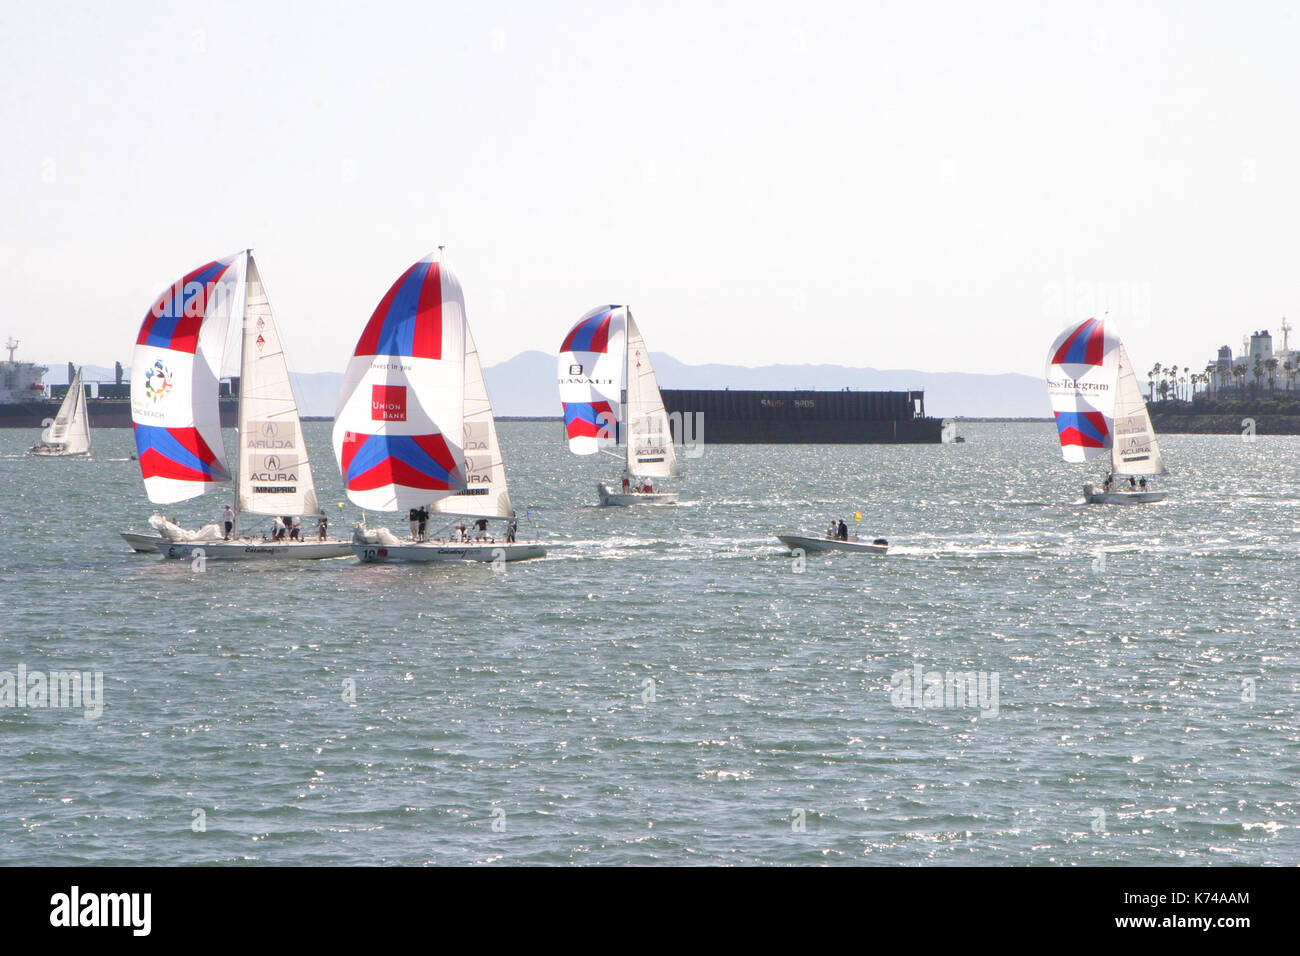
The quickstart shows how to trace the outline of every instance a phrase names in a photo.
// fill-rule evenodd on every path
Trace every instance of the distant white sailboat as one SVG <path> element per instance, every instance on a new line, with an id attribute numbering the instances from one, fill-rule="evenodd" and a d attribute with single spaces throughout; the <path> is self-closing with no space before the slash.
<path id="1" fill-rule="evenodd" d="M 79 368 L 57 413 L 42 434 L 42 440 L 29 449 L 28 454 L 44 457 L 85 457 L 91 454 L 91 441 L 82 372 Z"/>
<path id="2" fill-rule="evenodd" d="M 1100 485 L 1085 482 L 1084 495 L 1087 503 L 1120 504 L 1152 503 L 1166 499 L 1167 493 L 1152 489 L 1150 478 L 1167 472 L 1131 360 L 1111 321 L 1091 318 L 1081 323 L 1072 323 L 1056 338 L 1048 352 L 1046 378 L 1065 461 L 1079 464 L 1108 454 L 1111 471 Z"/>
<path id="3" fill-rule="evenodd" d="M 680 494 L 656 489 L 650 480 L 680 475 L 670 424 L 645 341 L 627 306 L 605 305 L 589 311 L 570 329 L 561 346 L 558 362 L 558 382 L 570 451 L 581 456 L 606 450 L 624 441 L 625 465 L 619 484 L 597 483 L 600 505 L 676 504 Z"/>
<path id="4" fill-rule="evenodd" d="M 299 416 L 278 331 L 259 272 L 250 250 L 196 269 L 170 288 L 147 314 L 139 334 L 132 365 L 132 408 L 138 457 L 148 497 L 157 504 L 176 503 L 205 493 L 211 485 L 231 479 L 220 429 L 217 378 L 231 315 L 240 317 L 240 387 L 236 466 L 236 497 L 231 538 L 216 523 L 192 532 L 156 515 L 150 520 L 158 535 L 124 532 L 123 537 L 136 551 L 158 551 L 171 558 L 202 557 L 219 560 L 336 558 L 352 554 L 349 541 L 326 538 Z M 244 513 L 317 522 L 315 536 L 253 537 L 242 534 L 240 523 Z"/>
<path id="5" fill-rule="evenodd" d="M 355 528 L 352 550 L 365 562 L 512 561 L 543 557 L 547 550 L 537 542 L 516 542 L 516 517 L 510 501 L 504 464 L 478 354 L 467 323 L 461 286 L 441 249 L 410 267 L 392 286 L 366 324 L 348 367 L 335 418 L 333 442 L 349 499 L 366 509 L 441 515 L 451 520 L 431 535 L 404 540 L 386 528 Z"/>

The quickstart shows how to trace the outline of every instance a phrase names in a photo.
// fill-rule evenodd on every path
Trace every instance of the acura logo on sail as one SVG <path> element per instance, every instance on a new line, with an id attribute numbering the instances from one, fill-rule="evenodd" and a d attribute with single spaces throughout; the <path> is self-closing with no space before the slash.
<path id="1" fill-rule="evenodd" d="M 282 464 L 281 459 L 273 455 L 263 457 L 263 471 L 250 473 L 250 480 L 257 482 L 297 482 L 296 470 L 292 465 Z M 276 489 L 258 488 L 258 491 L 282 490 Z"/>
<path id="2" fill-rule="evenodd" d="M 246 442 L 246 447 L 251 449 L 272 450 L 286 450 L 295 448 L 292 431 L 284 438 L 279 437 L 279 425 L 274 422 L 269 421 L 260 423 L 249 422 L 249 436 Z M 257 438 L 259 432 L 262 437 Z"/>

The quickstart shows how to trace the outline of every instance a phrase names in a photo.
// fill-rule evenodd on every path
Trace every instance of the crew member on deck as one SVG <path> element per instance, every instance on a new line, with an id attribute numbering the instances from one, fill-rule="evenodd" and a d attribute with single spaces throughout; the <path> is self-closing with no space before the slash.
<path id="1" fill-rule="evenodd" d="M 229 540 L 233 530 L 235 516 L 232 507 L 228 504 L 223 508 L 222 519 L 224 526 L 224 539 Z"/>

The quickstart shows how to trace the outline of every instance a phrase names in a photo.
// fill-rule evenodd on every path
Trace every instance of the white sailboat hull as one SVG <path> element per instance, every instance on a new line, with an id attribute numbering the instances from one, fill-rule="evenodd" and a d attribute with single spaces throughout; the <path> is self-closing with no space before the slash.
<path id="1" fill-rule="evenodd" d="M 351 549 L 362 563 L 427 563 L 516 561 L 544 557 L 547 553 L 544 547 L 536 543 L 440 542 L 426 542 L 396 545 L 386 545 L 374 543 L 353 543 Z"/>
<path id="2" fill-rule="evenodd" d="M 1084 496 L 1087 503 L 1092 504 L 1140 504 L 1158 502 L 1166 499 L 1167 493 L 1163 491 L 1098 491 L 1092 483 L 1084 484 Z"/>
<path id="3" fill-rule="evenodd" d="M 156 549 L 167 558 L 178 559 L 191 559 L 199 557 L 209 560 L 316 560 L 351 556 L 353 551 L 351 542 L 339 540 L 269 541 L 250 539 L 233 539 L 228 541 L 161 542 Z"/>
<path id="4" fill-rule="evenodd" d="M 90 451 L 68 451 L 63 446 L 39 444 L 32 446 L 26 454 L 39 457 L 54 457 L 85 458 L 90 456 Z"/>
<path id="5" fill-rule="evenodd" d="M 598 483 L 598 492 L 601 506 L 625 506 L 641 504 L 677 504 L 679 497 L 679 492 L 616 492 L 604 483 Z"/>
<path id="6" fill-rule="evenodd" d="M 160 534 L 153 533 L 121 532 L 121 536 L 131 547 L 137 553 L 148 553 L 157 552 L 166 542 Z"/>
<path id="7" fill-rule="evenodd" d="M 838 551 L 869 554 L 885 554 L 888 550 L 888 544 L 880 544 L 864 541 L 831 539 L 819 536 L 810 536 L 795 534 L 777 534 L 777 538 L 792 551 L 799 550 L 806 552 L 821 552 Z"/>

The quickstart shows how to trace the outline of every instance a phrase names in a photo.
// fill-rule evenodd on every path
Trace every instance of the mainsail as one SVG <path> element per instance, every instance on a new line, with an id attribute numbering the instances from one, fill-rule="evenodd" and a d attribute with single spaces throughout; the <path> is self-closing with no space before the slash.
<path id="1" fill-rule="evenodd" d="M 463 445 L 467 488 L 465 492 L 441 498 L 432 504 L 433 511 L 460 515 L 490 517 L 509 517 L 512 509 L 508 490 L 504 463 L 499 445 L 492 406 L 486 388 L 479 356 L 467 322 L 465 332 L 466 341 Z"/>
<path id="2" fill-rule="evenodd" d="M 347 369 L 333 428 L 333 443 L 349 499 L 366 509 L 396 511 L 424 506 L 438 499 L 467 491 L 462 443 L 465 402 L 466 325 L 461 285 L 439 251 L 412 265 L 389 289 L 366 324 Z"/>
<path id="3" fill-rule="evenodd" d="M 238 477 L 236 510 L 257 514 L 303 515 L 316 513 L 319 508 L 299 415 L 278 330 L 257 266 L 250 251 L 247 255 L 246 299 L 243 317 L 238 439 Z"/>
<path id="4" fill-rule="evenodd" d="M 1047 357 L 1046 378 L 1063 454 L 1065 461 L 1078 463 L 1093 459 L 1112 446 L 1115 414 L 1119 341 L 1117 336 L 1099 320 L 1089 319 L 1084 322 L 1070 325 L 1053 342 Z"/>
<path id="5" fill-rule="evenodd" d="M 62 445 L 60 453 L 64 455 L 78 455 L 90 453 L 91 446 L 82 370 L 78 369 L 66 395 L 54 419 L 42 435 L 42 440 L 49 445 Z"/>
<path id="6" fill-rule="evenodd" d="M 1166 471 L 1149 415 L 1134 369 L 1123 343 L 1119 347 L 1117 395 L 1114 410 L 1114 440 L 1112 446 L 1112 471 L 1118 475 L 1163 475 Z"/>
<path id="7" fill-rule="evenodd" d="M 592 310 L 583 316 L 568 333 L 562 343 L 558 360 L 558 382 L 570 451 L 579 455 L 592 454 L 617 443 L 623 411 L 623 393 L 627 387 L 626 366 L 627 313 L 621 306 L 605 305 Z"/>
<path id="8" fill-rule="evenodd" d="M 220 431 L 218 374 L 234 301 L 243 288 L 243 253 L 205 264 L 184 276 L 158 298 L 143 320 L 138 336 L 131 369 L 131 402 L 137 453 L 148 498 L 155 503 L 173 503 L 203 494 L 211 483 L 230 480 Z"/>
<path id="9" fill-rule="evenodd" d="M 645 342 L 629 310 L 625 310 L 627 317 L 626 399 L 627 443 L 627 468 L 630 473 L 638 476 L 671 477 L 679 475 L 674 444 L 667 414 Z"/>

